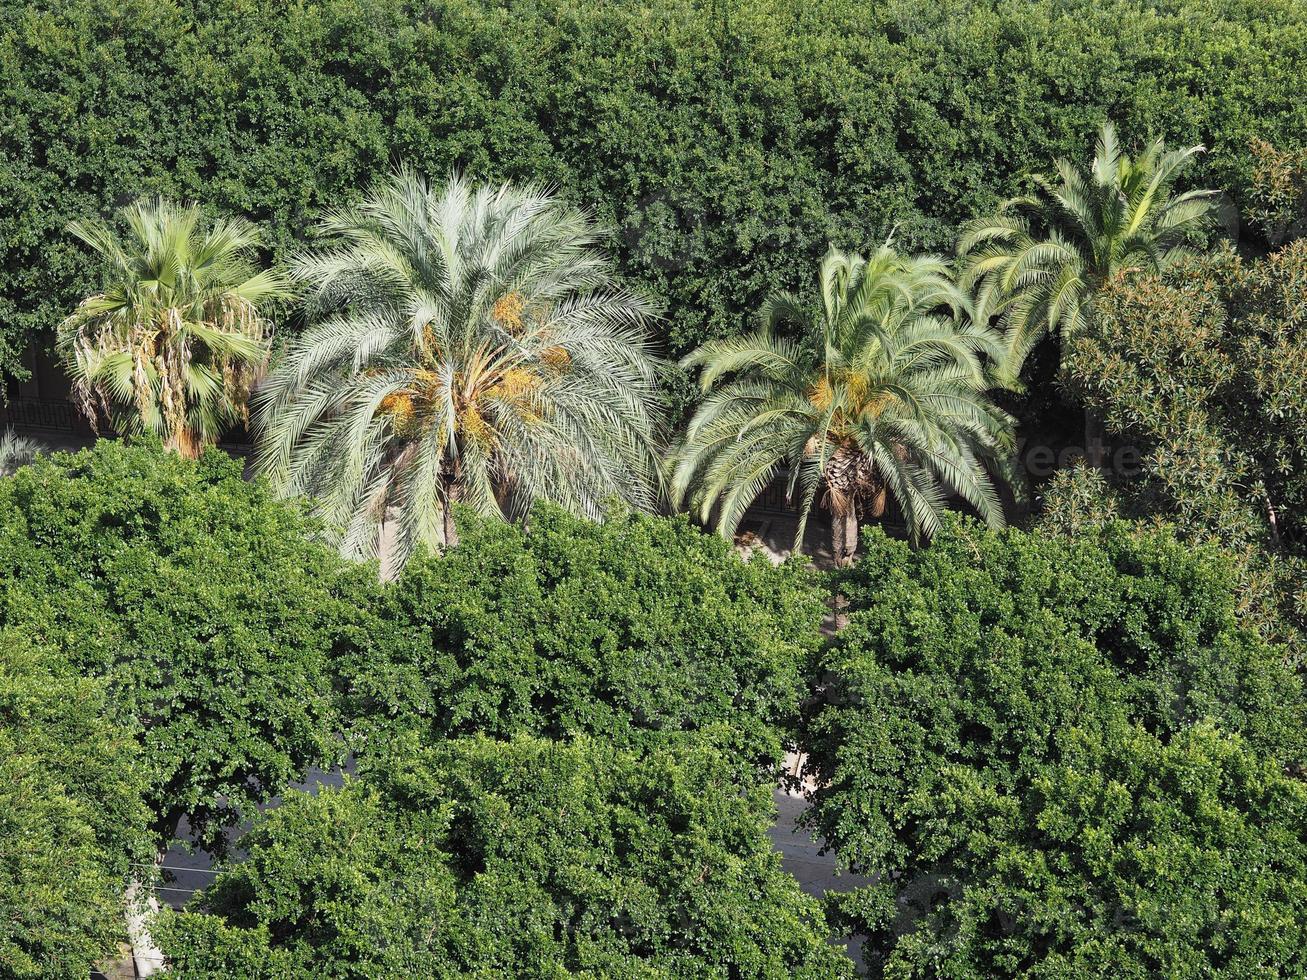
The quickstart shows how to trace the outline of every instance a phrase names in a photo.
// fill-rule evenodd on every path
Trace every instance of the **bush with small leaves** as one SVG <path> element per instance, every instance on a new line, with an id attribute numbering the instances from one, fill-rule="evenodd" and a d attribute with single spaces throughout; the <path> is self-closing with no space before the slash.
<path id="1" fill-rule="evenodd" d="M 635 755 L 583 737 L 567 745 L 523 737 L 502 743 L 476 737 L 422 747 L 416 738 L 365 768 L 361 778 L 314 796 L 295 792 L 262 819 L 241 844 L 248 856 L 221 875 L 187 912 L 164 916 L 157 929 L 176 977 L 363 977 L 380 976 L 566 978 L 831 978 L 852 976 L 851 962 L 832 944 L 819 907 L 781 867 L 766 832 L 774 808 L 766 786 L 741 792 L 729 765 L 708 745 L 685 745 Z"/>
<path id="2" fill-rule="evenodd" d="M 96 960 L 114 953 L 125 938 L 125 888 L 133 865 L 152 853 L 147 832 L 148 813 L 141 797 L 146 785 L 132 732 L 110 720 L 106 683 L 79 677 L 58 653 L 35 646 L 20 630 L 0 629 L 0 976 L 11 978 L 85 978 Z"/>
<path id="3" fill-rule="evenodd" d="M 957 521 L 927 549 L 914 552 L 876 532 L 867 536 L 867 555 L 841 582 L 851 607 L 849 624 L 824 660 L 825 690 L 806 718 L 805 740 L 816 785 L 809 824 L 847 865 L 880 881 L 832 902 L 837 920 L 872 937 L 864 948 L 873 976 L 1286 976 L 1301 973 L 1307 933 L 1307 789 L 1302 782 L 1307 702 L 1283 647 L 1268 643 L 1240 618 L 1230 558 L 1213 548 L 1186 546 L 1164 531 L 1144 533 L 1119 522 L 1072 540 L 1055 534 L 988 531 Z"/>
<path id="4" fill-rule="evenodd" d="M 805 675 L 819 646 L 824 603 L 818 577 L 801 561 L 774 566 L 759 554 L 744 562 L 718 537 L 705 533 L 684 520 L 615 512 L 602 524 L 575 518 L 552 506 L 539 506 L 531 515 L 529 531 L 463 514 L 460 545 L 443 556 L 415 560 L 389 589 L 376 618 L 385 626 L 342 667 L 347 710 L 365 737 L 411 728 L 435 739 L 478 733 L 500 738 L 523 732 L 556 739 L 586 733 L 632 749 L 705 732 L 752 766 L 776 762 L 805 692 Z"/>
<path id="5" fill-rule="evenodd" d="M 202 842 L 213 843 L 222 827 L 302 776 L 307 766 L 335 753 L 338 720 L 330 667 L 354 627 L 366 632 L 376 568 L 349 565 L 309 537 L 313 529 L 296 507 L 275 500 L 263 484 L 244 481 L 241 463 L 213 449 L 195 463 L 154 446 L 102 440 L 92 449 L 43 458 L 0 483 L 0 621 L 61 652 L 82 675 L 107 680 L 112 716 L 135 731 L 158 843 L 165 844 L 184 815 Z"/>
<path id="6" fill-rule="evenodd" d="M 1142 455 L 1141 473 L 1114 481 L 1121 515 L 1173 523 L 1189 539 L 1219 542 L 1244 556 L 1247 601 L 1266 619 L 1278 615 L 1307 624 L 1307 358 L 1307 239 L 1262 259 L 1247 261 L 1227 247 L 1159 274 L 1123 276 L 1104 289 L 1095 324 L 1072 344 L 1068 356 L 1068 378 L 1081 399 L 1120 440 L 1134 445 Z M 1061 493 L 1054 495 L 1053 511 L 1065 501 Z"/>

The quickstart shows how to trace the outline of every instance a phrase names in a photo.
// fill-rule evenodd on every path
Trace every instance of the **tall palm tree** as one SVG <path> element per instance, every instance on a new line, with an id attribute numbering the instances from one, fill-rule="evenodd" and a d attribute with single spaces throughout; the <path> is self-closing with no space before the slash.
<path id="1" fill-rule="evenodd" d="M 320 322 L 294 343 L 257 395 L 258 469 L 284 491 L 315 497 L 329 527 L 338 528 L 343 553 L 362 557 L 377 554 L 381 523 L 391 511 L 396 516 L 389 567 L 400 565 L 419 546 L 455 542 L 451 505 L 458 502 L 487 515 L 522 518 L 533 500 L 548 499 L 581 514 L 599 517 L 607 498 L 650 509 L 658 498 L 656 368 L 647 329 L 656 312 L 648 300 L 622 287 L 599 247 L 603 237 L 590 216 L 534 186 L 473 186 L 457 174 L 437 188 L 404 169 L 356 204 L 331 213 L 319 226 L 327 244 L 297 259 L 296 276 L 308 285 L 308 312 Z"/>
<path id="2" fill-rule="evenodd" d="M 1161 269 L 1186 252 L 1186 243 L 1205 225 L 1215 205 L 1216 192 L 1205 189 L 1173 194 L 1174 183 L 1204 149 L 1201 145 L 1169 152 L 1159 137 L 1134 158 L 1121 150 L 1113 125 L 1106 121 L 1100 130 L 1094 159 L 1086 171 L 1063 159 L 1056 161 L 1057 180 L 1035 175 L 1035 193 L 1004 202 L 993 216 L 976 219 L 965 226 L 957 247 L 962 261 L 961 285 L 976 290 L 976 308 L 1001 316 L 1005 324 L 1005 354 L 999 366 L 1006 380 L 1015 381 L 1032 347 L 1046 334 L 1056 335 L 1062 344 L 1086 327 L 1093 315 L 1094 297 L 1107 281 L 1127 269 Z"/>
<path id="3" fill-rule="evenodd" d="M 998 353 L 999 337 L 962 317 L 968 303 L 939 258 L 901 256 L 887 243 L 868 259 L 832 248 L 821 262 L 819 281 L 822 309 L 813 318 L 792 295 L 776 295 L 763 306 L 760 329 L 754 335 L 706 343 L 682 361 L 685 367 L 702 369 L 700 380 L 707 396 L 696 411 L 674 463 L 671 493 L 678 502 L 691 501 L 705 522 L 715 516 L 719 532 L 730 538 L 749 504 L 784 470 L 788 470 L 788 492 L 801 511 L 794 546 L 800 548 L 809 515 L 820 489 L 833 518 L 833 549 L 837 562 L 848 564 L 856 549 L 860 518 L 881 518 L 892 495 L 915 537 L 933 533 L 950 493 L 962 497 L 992 526 L 1002 526 L 1003 513 L 985 463 L 997 461 L 1010 441 L 1010 418 L 990 402 L 983 355 Z M 799 327 L 798 335 L 780 332 L 783 326 Z"/>
<path id="4" fill-rule="evenodd" d="M 288 295 L 287 281 L 275 271 L 257 271 L 254 260 L 260 237 L 255 226 L 241 218 L 223 218 L 205 227 L 198 208 L 157 199 L 128 206 L 121 213 L 130 233 L 122 239 L 109 224 L 99 219 L 72 223 L 68 230 L 93 249 L 109 267 L 109 286 L 102 292 L 86 298 L 58 328 L 57 345 L 70 370 L 79 404 L 94 428 L 102 414 L 120 431 L 157 433 L 167 446 L 190 458 L 198 455 L 205 444 L 215 442 L 226 426 L 245 417 L 249 388 L 267 361 L 272 326 L 264 315 L 269 304 Z"/>

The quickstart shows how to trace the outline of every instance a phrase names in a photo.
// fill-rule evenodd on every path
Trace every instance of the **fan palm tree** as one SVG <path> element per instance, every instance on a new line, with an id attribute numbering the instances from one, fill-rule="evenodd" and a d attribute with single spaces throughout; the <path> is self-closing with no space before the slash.
<path id="1" fill-rule="evenodd" d="M 958 245 L 964 288 L 976 290 L 976 308 L 1001 316 L 1005 324 L 1005 352 L 999 366 L 1006 380 L 1015 381 L 1031 349 L 1046 333 L 1056 335 L 1063 346 L 1092 320 L 1095 294 L 1113 277 L 1132 268 L 1159 270 L 1187 251 L 1186 244 L 1204 226 L 1214 208 L 1216 192 L 1205 189 L 1173 194 L 1175 181 L 1205 148 L 1198 146 L 1168 151 L 1159 137 L 1134 158 L 1121 150 L 1113 125 L 1107 121 L 1100 130 L 1094 159 L 1086 171 L 1063 159 L 1056 162 L 1057 180 L 1035 175 L 1035 193 L 1004 202 L 993 216 L 976 219 L 965 226 Z"/>
<path id="2" fill-rule="evenodd" d="M 719 532 L 730 539 L 748 505 L 784 470 L 788 470 L 788 495 L 800 508 L 794 549 L 800 548 L 809 515 L 820 489 L 833 519 L 833 553 L 840 564 L 852 562 L 861 517 L 881 518 L 892 495 L 915 538 L 933 533 L 950 493 L 962 497 L 994 528 L 1003 524 L 1003 513 L 985 463 L 998 459 L 1010 441 L 1010 418 L 990 402 L 983 355 L 998 353 L 999 337 L 962 317 L 967 300 L 939 258 L 899 256 L 888 243 L 868 258 L 831 249 L 820 266 L 821 311 L 814 319 L 792 295 L 776 295 L 763 306 L 760 329 L 754 335 L 706 343 L 681 362 L 688 368 L 700 368 L 705 398 L 694 415 L 673 465 L 672 495 L 679 502 L 689 501 L 705 523 L 715 515 Z M 785 325 L 801 328 L 799 336 L 780 332 Z"/>
<path id="3" fill-rule="evenodd" d="M 598 248 L 603 237 L 589 215 L 534 186 L 473 186 L 457 174 L 436 188 L 406 169 L 370 192 L 359 204 L 331 213 L 320 225 L 326 245 L 297 259 L 295 267 L 316 325 L 294 343 L 257 395 L 258 468 L 284 492 L 314 496 L 329 527 L 339 530 L 342 552 L 358 557 L 377 554 L 382 520 L 395 513 L 388 565 L 398 568 L 421 543 L 433 547 L 456 542 L 451 507 L 456 501 L 486 515 L 522 519 L 533 501 L 546 498 L 580 514 L 599 517 L 608 498 L 647 510 L 658 499 L 656 366 L 647 329 L 656 312 L 648 300 L 618 285 L 610 262 Z"/>
<path id="4" fill-rule="evenodd" d="M 110 285 L 102 292 L 86 298 L 58 328 L 57 345 L 70 371 L 79 405 L 95 428 L 102 414 L 120 431 L 157 433 L 167 447 L 193 458 L 228 425 L 245 417 L 249 389 L 266 362 L 272 328 L 264 313 L 269 304 L 288 295 L 287 281 L 274 271 L 257 271 L 253 259 L 260 240 L 256 227 L 244 219 L 227 217 L 205 228 L 198 208 L 157 199 L 128 206 L 121 213 L 130 233 L 122 240 L 108 223 L 98 220 L 71 223 L 69 231 L 92 248 L 109 267 Z"/>

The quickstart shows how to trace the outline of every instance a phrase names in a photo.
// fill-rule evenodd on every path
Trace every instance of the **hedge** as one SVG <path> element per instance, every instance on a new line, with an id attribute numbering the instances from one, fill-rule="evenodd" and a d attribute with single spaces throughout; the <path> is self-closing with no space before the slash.
<path id="1" fill-rule="evenodd" d="M 153 446 L 102 440 L 89 450 L 45 457 L 0 484 L 0 622 L 61 654 L 80 674 L 108 682 L 108 716 L 131 731 L 140 744 L 139 764 L 158 844 L 166 846 L 182 816 L 201 843 L 221 844 L 220 829 L 303 775 L 308 765 L 337 756 L 339 721 L 331 668 L 355 628 L 365 631 L 376 569 L 350 565 L 308 537 L 312 529 L 297 507 L 275 500 L 264 484 L 244 481 L 240 462 L 212 449 L 196 464 Z"/>
<path id="2" fill-rule="evenodd" d="M 1165 532 L 1140 533 L 1121 523 L 1075 540 L 1018 530 L 997 535 L 958 521 L 921 552 L 870 533 L 865 557 L 845 578 L 851 609 L 849 625 L 823 662 L 827 685 L 807 718 L 805 739 L 817 788 L 808 821 L 847 866 L 880 880 L 833 903 L 840 922 L 871 937 L 864 948 L 873 976 L 1287 976 L 1302 973 L 1307 916 L 1307 791 L 1302 782 L 1306 700 L 1284 651 L 1241 621 L 1230 560 L 1220 551 L 1181 544 Z"/>
<path id="3" fill-rule="evenodd" d="M 584 738 L 566 746 L 527 737 L 499 743 L 477 738 L 420 746 L 416 739 L 341 789 L 292 794 L 262 819 L 241 844 L 248 857 L 221 875 L 187 912 L 163 917 L 158 933 L 177 977 L 279 978 L 384 976 L 566 978 L 851 978 L 851 964 L 839 947 L 829 945 L 820 906 L 784 871 L 766 833 L 774 805 L 764 785 L 741 794 L 726 762 L 704 746 L 630 754 Z"/>
<path id="4" fill-rule="evenodd" d="M 1255 166 L 1250 140 L 1292 147 L 1307 127 L 1300 80 L 1307 74 L 1307 11 L 1295 0 L 952 0 L 942 3 L 760 0 L 608 2 L 569 0 L 326 0 L 322 3 L 129 1 L 9 2 L 0 7 L 0 86 L 9 98 L 0 131 L 0 366 L 12 373 L 27 341 L 49 342 L 49 331 L 98 277 L 62 229 L 71 218 L 100 213 L 144 193 L 167 192 L 266 223 L 273 257 L 283 258 L 321 208 L 344 201 L 401 160 L 437 175 L 457 166 L 477 176 L 552 181 L 612 224 L 623 269 L 668 304 L 668 352 L 678 355 L 707 336 L 737 332 L 768 291 L 807 286 L 805 273 L 830 241 L 862 248 L 895 229 L 901 248 L 949 250 L 955 225 L 994 204 L 1060 155 L 1086 156 L 1094 127 L 1109 113 L 1132 140 L 1157 132 L 1178 144 L 1206 143 L 1211 151 L 1193 179 L 1241 195 Z"/>
<path id="5" fill-rule="evenodd" d="M 96 961 L 125 939 L 124 890 L 133 861 L 149 860 L 148 812 L 142 801 L 144 781 L 132 732 L 108 719 L 105 682 L 80 678 L 56 652 L 35 645 L 18 631 L 0 629 L 0 910 L 0 975 L 11 978 L 85 978 Z"/>
<path id="6" fill-rule="evenodd" d="M 521 733 L 559 739 L 588 734 L 636 751 L 683 737 L 710 737 L 750 769 L 775 763 L 792 731 L 817 649 L 825 605 L 820 581 L 803 562 L 774 566 L 762 556 L 742 562 L 727 543 L 684 520 L 615 512 L 602 524 L 569 516 L 558 508 L 540 505 L 532 513 L 527 530 L 462 514 L 459 546 L 442 556 L 419 558 L 387 589 L 371 642 L 347 652 L 340 665 L 346 713 L 355 723 L 356 749 L 363 751 L 369 738 L 382 744 L 396 731 L 415 731 L 432 740 L 476 734 L 505 738 Z"/>

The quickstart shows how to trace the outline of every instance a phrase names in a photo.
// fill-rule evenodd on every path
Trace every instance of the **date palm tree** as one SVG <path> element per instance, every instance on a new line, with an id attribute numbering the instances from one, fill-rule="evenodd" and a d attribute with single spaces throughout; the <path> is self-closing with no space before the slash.
<path id="1" fill-rule="evenodd" d="M 295 263 L 315 325 L 293 344 L 257 395 L 258 469 L 285 493 L 311 495 L 348 556 L 376 555 L 382 522 L 394 514 L 387 566 L 395 569 L 421 544 L 436 547 L 456 541 L 451 509 L 456 501 L 484 514 L 519 520 L 536 499 L 551 500 L 577 513 L 598 518 L 610 498 L 647 510 L 660 496 L 655 448 L 660 405 L 648 326 L 657 313 L 648 300 L 621 286 L 600 247 L 603 236 L 589 215 L 535 186 L 473 186 L 457 174 L 437 188 L 405 169 L 371 191 L 360 203 L 329 214 L 318 228 L 326 243 Z"/>
<path id="2" fill-rule="evenodd" d="M 1201 145 L 1168 151 L 1160 137 L 1151 141 L 1137 157 L 1122 151 L 1112 124 L 1106 121 L 1100 130 L 1095 155 L 1087 171 L 1062 158 L 1055 163 L 1057 177 L 1034 176 L 1035 193 L 1003 202 L 995 214 L 966 224 L 958 244 L 963 288 L 976 290 L 976 307 L 1001 316 L 1005 327 L 1005 353 L 999 366 L 1007 380 L 1015 381 L 1028 354 L 1044 335 L 1056 335 L 1063 346 L 1092 320 L 1095 294 L 1113 277 L 1128 269 L 1160 270 L 1188 251 L 1186 245 L 1208 220 L 1215 205 L 1216 192 L 1203 189 L 1174 194 L 1174 184 L 1204 149 Z"/>
<path id="3" fill-rule="evenodd" d="M 20 468 L 32 462 L 42 451 L 42 445 L 34 439 L 17 434 L 12 428 L 7 428 L 0 436 L 0 477 L 11 476 Z"/>
<path id="4" fill-rule="evenodd" d="M 788 495 L 800 507 L 795 549 L 801 546 L 809 514 L 819 492 L 833 519 L 832 548 L 839 564 L 852 562 L 861 518 L 881 518 L 892 495 L 915 538 L 932 534 L 950 495 L 964 499 L 994 528 L 1003 525 L 1003 512 L 987 467 L 1000 461 L 1010 443 L 1010 418 L 990 401 L 984 357 L 998 353 L 999 337 L 962 316 L 968 303 L 939 258 L 901 256 L 887 243 L 869 258 L 830 249 L 820 266 L 821 311 L 814 318 L 793 295 L 777 295 L 764 304 L 759 331 L 749 336 L 709 342 L 684 359 L 683 366 L 702 369 L 699 381 L 707 394 L 692 419 L 673 464 L 672 498 L 692 505 L 705 522 L 715 518 L 719 532 L 730 539 L 748 505 L 783 471 L 788 471 Z"/>
<path id="5" fill-rule="evenodd" d="M 206 226 L 197 207 L 157 199 L 128 206 L 121 213 L 129 234 L 122 239 L 110 224 L 98 219 L 71 223 L 69 231 L 93 249 L 109 268 L 109 284 L 104 291 L 86 298 L 58 328 L 57 345 L 72 376 L 77 403 L 95 428 L 103 415 L 120 431 L 154 433 L 183 456 L 194 457 L 229 425 L 245 418 L 249 389 L 266 363 L 272 333 L 266 307 L 288 295 L 288 282 L 275 271 L 257 270 L 254 261 L 259 242 L 258 228 L 242 218 L 225 218 Z"/>

